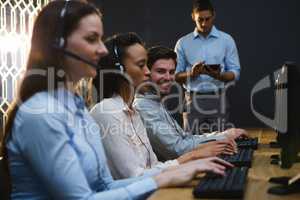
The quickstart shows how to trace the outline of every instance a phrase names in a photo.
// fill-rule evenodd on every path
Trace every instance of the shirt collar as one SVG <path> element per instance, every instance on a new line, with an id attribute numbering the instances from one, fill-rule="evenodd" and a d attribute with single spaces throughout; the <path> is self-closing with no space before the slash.
<path id="1" fill-rule="evenodd" d="M 74 113 L 79 109 L 84 111 L 85 105 L 83 98 L 77 94 L 75 94 L 65 88 L 61 87 L 63 88 L 59 88 L 55 91 L 54 92 L 54 97 L 61 103 L 69 110 L 73 113 Z"/>
<path id="2" fill-rule="evenodd" d="M 219 31 L 214 25 L 212 28 L 212 29 L 208 35 L 207 38 L 213 37 L 218 38 L 220 36 Z M 196 39 L 198 37 L 203 37 L 197 30 L 197 28 L 195 28 L 193 32 L 194 39 Z"/>
<path id="3" fill-rule="evenodd" d="M 135 95 L 135 98 L 143 98 L 153 100 L 159 102 L 160 102 L 160 96 L 154 93 L 156 92 L 153 91 L 148 91 L 143 94 L 139 93 Z"/>
<path id="4" fill-rule="evenodd" d="M 114 100 L 118 107 L 122 109 L 122 111 L 126 113 L 127 114 L 132 115 L 136 113 L 136 111 L 133 107 L 131 108 L 130 108 L 120 95 L 115 95 L 111 98 Z"/>

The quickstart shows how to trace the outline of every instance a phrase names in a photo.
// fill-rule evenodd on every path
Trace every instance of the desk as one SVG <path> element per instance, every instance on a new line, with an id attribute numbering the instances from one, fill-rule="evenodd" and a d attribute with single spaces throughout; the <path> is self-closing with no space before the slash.
<path id="1" fill-rule="evenodd" d="M 252 163 L 252 168 L 250 168 L 248 174 L 248 179 L 244 199 L 247 200 L 279 200 L 283 199 L 292 200 L 300 200 L 300 194 L 294 194 L 286 196 L 281 196 L 271 195 L 267 193 L 268 188 L 273 185 L 267 182 L 269 178 L 275 176 L 293 176 L 300 172 L 300 163 L 294 164 L 292 168 L 287 170 L 286 169 L 282 169 L 278 166 L 270 164 L 270 155 L 278 153 L 281 151 L 278 149 L 270 149 L 268 143 L 271 141 L 275 140 L 276 136 L 274 132 L 269 130 L 263 129 L 253 129 L 248 131 L 251 137 L 259 137 L 259 145 L 258 150 L 255 151 Z M 193 188 L 200 180 L 194 180 L 187 186 L 183 188 L 179 188 L 161 189 L 155 192 L 148 200 L 191 200 L 195 199 L 192 193 Z"/>

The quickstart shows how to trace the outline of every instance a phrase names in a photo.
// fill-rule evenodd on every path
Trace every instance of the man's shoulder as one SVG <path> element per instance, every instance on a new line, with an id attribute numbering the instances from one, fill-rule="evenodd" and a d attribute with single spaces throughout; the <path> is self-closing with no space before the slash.
<path id="1" fill-rule="evenodd" d="M 182 43 L 183 42 L 191 41 L 194 37 L 194 32 L 190 32 L 190 33 L 184 35 L 178 39 L 178 42 Z"/>
<path id="2" fill-rule="evenodd" d="M 159 106 L 159 102 L 157 100 L 145 97 L 146 96 L 141 96 L 136 98 L 135 99 L 133 105 L 139 109 L 143 108 L 144 109 L 152 109 L 154 107 Z"/>
<path id="3" fill-rule="evenodd" d="M 226 41 L 230 42 L 234 41 L 233 37 L 228 33 L 218 29 L 217 32 L 218 30 L 219 37 Z"/>

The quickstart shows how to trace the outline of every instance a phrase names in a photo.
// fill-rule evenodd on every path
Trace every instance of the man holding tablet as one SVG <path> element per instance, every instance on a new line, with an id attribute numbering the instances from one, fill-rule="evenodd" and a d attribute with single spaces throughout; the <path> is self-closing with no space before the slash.
<path id="1" fill-rule="evenodd" d="M 221 131 L 227 128 L 233 127 L 233 125 L 228 123 L 228 102 L 226 99 L 226 87 L 230 86 L 229 82 L 238 81 L 240 74 L 240 65 L 237 48 L 233 39 L 230 35 L 219 30 L 213 25 L 216 15 L 215 11 L 209 0 L 194 0 L 192 14 L 192 18 L 196 25 L 195 30 L 179 39 L 176 44 L 175 49 L 178 57 L 176 71 L 176 81 L 182 84 L 186 90 L 185 97 L 186 103 L 183 115 L 185 130 L 194 133 L 200 134 L 204 132 L 209 132 L 217 130 Z"/>

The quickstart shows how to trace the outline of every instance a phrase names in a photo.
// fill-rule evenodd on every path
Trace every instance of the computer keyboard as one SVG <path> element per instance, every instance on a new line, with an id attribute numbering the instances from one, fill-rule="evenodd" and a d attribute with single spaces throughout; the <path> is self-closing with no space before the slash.
<path id="1" fill-rule="evenodd" d="M 237 167 L 244 166 L 251 167 L 253 154 L 254 150 L 252 149 L 239 149 L 237 154 L 231 155 L 222 155 L 219 157 L 231 163 Z"/>
<path id="2" fill-rule="evenodd" d="M 215 175 L 206 175 L 193 190 L 193 195 L 197 198 L 224 198 L 228 199 L 237 198 L 242 198 L 244 194 L 247 177 L 248 168 L 246 167 L 242 167 L 240 168 L 236 168 L 228 169 L 226 172 L 226 176 L 224 177 L 219 176 Z"/>
<path id="3" fill-rule="evenodd" d="M 241 139 L 236 139 L 236 141 L 238 148 L 248 148 L 257 149 L 258 147 L 258 138 L 245 138 Z"/>

